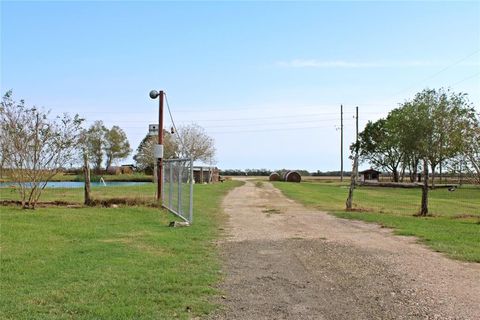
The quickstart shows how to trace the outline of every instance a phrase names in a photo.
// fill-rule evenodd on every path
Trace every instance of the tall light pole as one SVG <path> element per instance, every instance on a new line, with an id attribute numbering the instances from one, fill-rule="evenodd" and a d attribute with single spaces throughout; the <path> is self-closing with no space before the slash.
<path id="1" fill-rule="evenodd" d="M 158 92 L 156 90 L 152 90 L 149 94 L 150 98 L 153 99 L 159 98 L 159 114 L 158 137 L 158 144 L 155 148 L 155 156 L 157 160 L 157 201 L 161 201 L 162 197 L 163 181 L 163 109 L 164 91 L 162 90 Z"/>

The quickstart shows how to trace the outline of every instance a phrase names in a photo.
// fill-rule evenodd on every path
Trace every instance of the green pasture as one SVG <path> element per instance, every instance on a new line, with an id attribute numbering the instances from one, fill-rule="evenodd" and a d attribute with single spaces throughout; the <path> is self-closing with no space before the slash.
<path id="1" fill-rule="evenodd" d="M 354 193 L 354 205 L 355 211 L 345 212 L 345 203 L 348 193 L 348 186 L 344 184 L 319 182 L 313 183 L 307 182 L 298 184 L 292 183 L 276 182 L 273 184 L 287 196 L 304 204 L 333 214 L 339 217 L 350 219 L 355 219 L 378 223 L 384 226 L 394 228 L 397 234 L 416 236 L 435 250 L 445 253 L 451 257 L 462 260 L 480 262 L 480 188 L 472 186 L 466 186 L 451 192 L 443 188 L 434 189 L 429 192 L 429 207 L 431 216 L 425 217 L 413 217 L 419 211 L 421 198 L 421 189 L 413 189 L 368 187 L 358 187 Z"/>
<path id="2" fill-rule="evenodd" d="M 56 207 L 39 208 L 35 210 L 23 210 L 17 207 L 0 207 L 1 227 L 1 288 L 0 319 L 185 319 L 208 313 L 215 307 L 208 299 L 216 292 L 213 286 L 219 279 L 219 263 L 213 241 L 219 234 L 219 226 L 223 218 L 220 208 L 221 197 L 241 182 L 230 181 L 222 184 L 195 185 L 194 224 L 187 228 L 169 228 L 167 223 L 175 218 L 159 208 L 137 206 L 113 208 L 91 207 L 74 208 Z M 154 184 L 129 187 L 111 187 L 93 191 L 99 197 L 154 196 Z M 47 189 L 42 200 L 83 201 L 81 188 L 67 190 Z"/>

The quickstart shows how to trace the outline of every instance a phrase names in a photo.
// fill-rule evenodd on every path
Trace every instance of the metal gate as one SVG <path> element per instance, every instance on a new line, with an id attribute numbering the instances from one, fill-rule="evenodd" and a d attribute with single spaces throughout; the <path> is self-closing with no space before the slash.
<path id="1" fill-rule="evenodd" d="M 163 179 L 162 204 L 165 208 L 185 221 L 192 223 L 193 219 L 193 186 L 194 182 L 193 171 L 193 163 L 192 159 L 169 159 L 167 160 L 163 160 Z"/>

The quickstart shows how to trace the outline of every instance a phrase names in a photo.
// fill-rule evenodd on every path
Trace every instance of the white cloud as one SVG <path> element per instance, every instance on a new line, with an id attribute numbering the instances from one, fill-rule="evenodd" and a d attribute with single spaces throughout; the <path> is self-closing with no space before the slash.
<path id="1" fill-rule="evenodd" d="M 364 62 L 358 61 L 330 60 L 304 59 L 294 59 L 289 61 L 281 61 L 277 62 L 277 66 L 281 67 L 290 68 L 384 68 L 407 67 L 422 67 L 441 66 L 442 64 L 432 61 L 368 61 Z"/>

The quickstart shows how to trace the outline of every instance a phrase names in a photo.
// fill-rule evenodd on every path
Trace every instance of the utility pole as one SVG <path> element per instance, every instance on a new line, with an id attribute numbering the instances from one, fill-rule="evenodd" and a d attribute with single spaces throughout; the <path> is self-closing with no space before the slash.
<path id="1" fill-rule="evenodd" d="M 344 172 L 343 165 L 343 105 L 341 105 L 341 124 L 340 128 L 341 132 L 341 182 L 343 182 L 343 170 Z"/>
<path id="2" fill-rule="evenodd" d="M 161 201 L 162 197 L 163 181 L 163 108 L 164 92 L 162 89 L 159 94 L 159 125 L 158 144 L 162 146 L 162 152 L 161 157 L 158 158 L 157 171 L 158 182 L 157 197 L 157 201 Z"/>
<path id="3" fill-rule="evenodd" d="M 358 143 L 359 130 L 358 113 L 358 106 L 356 106 L 356 143 Z"/>
<path id="4" fill-rule="evenodd" d="M 358 160 L 359 154 L 358 156 L 359 150 L 359 115 L 358 117 L 359 108 L 360 107 L 356 106 L 356 139 L 355 141 L 356 145 L 355 149 L 355 153 L 354 157 L 355 157 L 354 165 L 355 183 L 356 183 L 358 176 L 358 166 L 359 168 Z"/>
<path id="5" fill-rule="evenodd" d="M 158 144 L 155 149 L 155 156 L 157 160 L 157 201 L 161 201 L 162 197 L 163 185 L 163 117 L 164 91 L 157 92 L 156 90 L 152 90 L 149 94 L 150 98 L 154 99 L 159 98 L 159 114 L 158 137 Z"/>
<path id="6" fill-rule="evenodd" d="M 355 147 L 352 170 L 351 177 L 349 192 L 348 197 L 346 201 L 346 210 L 352 210 L 354 190 L 356 185 L 356 181 L 358 176 L 358 126 L 358 105 L 356 108 L 356 138 Z"/>

